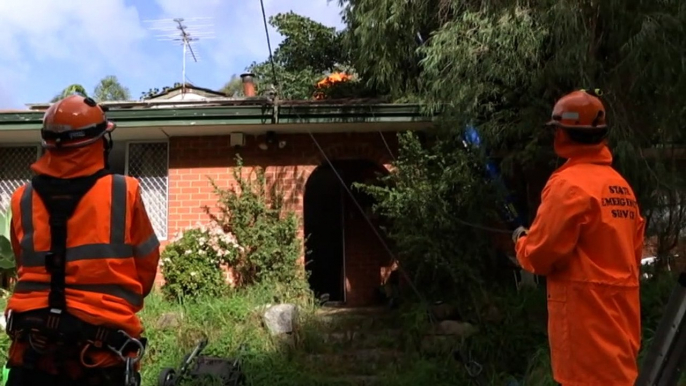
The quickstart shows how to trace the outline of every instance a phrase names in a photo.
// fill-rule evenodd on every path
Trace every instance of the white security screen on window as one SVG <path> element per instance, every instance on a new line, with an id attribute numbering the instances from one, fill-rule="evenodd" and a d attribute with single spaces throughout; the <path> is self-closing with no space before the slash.
<path id="1" fill-rule="evenodd" d="M 128 175 L 137 178 L 140 184 L 142 198 L 158 239 L 163 240 L 167 238 L 168 215 L 168 142 L 128 142 L 127 147 L 127 157 L 126 170 Z"/>
<path id="2" fill-rule="evenodd" d="M 0 210 L 4 211 L 10 206 L 11 196 L 16 189 L 30 181 L 33 175 L 29 167 L 36 161 L 40 154 L 40 146 L 36 145 L 27 145 L 25 146 L 0 146 L 0 177 Z"/>

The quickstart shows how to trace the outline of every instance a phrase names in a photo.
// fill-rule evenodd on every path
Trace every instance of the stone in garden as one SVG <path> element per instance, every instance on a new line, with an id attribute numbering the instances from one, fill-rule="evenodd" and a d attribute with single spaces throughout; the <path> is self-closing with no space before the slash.
<path id="1" fill-rule="evenodd" d="M 297 306 L 290 304 L 278 304 L 270 307 L 264 312 L 263 317 L 264 324 L 272 335 L 285 334 L 291 333 L 295 330 L 295 326 L 297 322 L 298 313 Z"/>

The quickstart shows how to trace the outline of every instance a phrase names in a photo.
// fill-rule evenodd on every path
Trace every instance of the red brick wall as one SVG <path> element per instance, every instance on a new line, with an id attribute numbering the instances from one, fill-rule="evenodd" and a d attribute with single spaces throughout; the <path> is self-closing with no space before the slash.
<path id="1" fill-rule="evenodd" d="M 304 189 L 308 178 L 316 167 L 326 162 L 315 144 L 307 134 L 280 135 L 277 140 L 286 140 L 286 145 L 282 150 L 275 146 L 265 151 L 258 148 L 258 144 L 264 141 L 264 137 L 246 137 L 246 146 L 236 150 L 230 146 L 229 136 L 185 137 L 174 137 L 170 139 L 169 153 L 169 197 L 168 234 L 171 239 L 180 231 L 199 222 L 207 222 L 207 217 L 202 209 L 203 204 L 213 208 L 216 201 L 207 177 L 213 178 L 220 187 L 229 187 L 233 182 L 234 157 L 237 151 L 243 159 L 245 176 L 251 174 L 255 166 L 265 168 L 268 182 L 280 184 L 286 195 L 286 206 L 300 217 L 300 236 L 304 235 L 302 222 Z M 380 254 L 387 261 L 386 251 L 379 249 L 379 241 L 367 238 L 375 235 L 367 230 L 347 246 L 346 255 L 349 293 L 348 297 L 352 302 L 365 303 L 361 299 L 369 296 L 370 288 L 379 285 L 381 266 Z M 367 159 L 389 168 L 392 157 L 378 132 L 368 133 L 315 134 L 315 137 L 330 159 Z M 384 133 L 385 139 L 394 153 L 398 146 L 395 133 Z M 364 223 L 356 229 L 369 227 Z M 163 277 L 158 274 L 158 281 L 162 283 Z"/>

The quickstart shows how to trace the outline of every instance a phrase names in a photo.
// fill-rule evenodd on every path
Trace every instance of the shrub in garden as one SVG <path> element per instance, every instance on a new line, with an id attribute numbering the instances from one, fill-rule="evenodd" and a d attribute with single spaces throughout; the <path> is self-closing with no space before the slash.
<path id="1" fill-rule="evenodd" d="M 287 284 L 285 290 L 283 285 L 277 286 L 280 294 L 290 297 L 302 295 L 308 289 L 304 271 L 297 261 L 300 256 L 302 242 L 298 237 L 298 221 L 294 213 L 283 211 L 283 197 L 277 189 L 267 190 L 265 177 L 263 169 L 257 169 L 255 179 L 242 179 L 242 160 L 237 156 L 237 166 L 234 170 L 235 185 L 227 189 L 220 188 L 214 181 L 210 180 L 217 198 L 217 215 L 208 206 L 204 208 L 210 219 L 208 226 L 198 225 L 179 234 L 165 249 L 162 256 L 162 270 L 165 280 L 163 291 L 168 298 L 179 298 L 193 296 L 217 296 L 228 289 L 225 267 L 231 268 L 233 286 L 240 288 L 260 283 Z"/>
<path id="2" fill-rule="evenodd" d="M 179 233 L 173 241 L 167 245 L 161 257 L 162 273 L 165 279 L 165 283 L 162 290 L 167 297 L 176 299 L 203 296 L 218 296 L 227 290 L 226 280 L 222 266 L 225 262 L 225 258 L 229 253 L 228 248 L 240 249 L 232 235 L 224 232 L 220 229 L 200 225 Z"/>
<path id="3" fill-rule="evenodd" d="M 268 189 L 263 168 L 255 168 L 255 178 L 242 178 L 243 160 L 237 155 L 233 175 L 236 183 L 227 189 L 221 188 L 211 179 L 211 183 L 218 198 L 217 213 L 213 213 L 208 206 L 204 208 L 214 224 L 225 232 L 235 235 L 236 241 L 242 248 L 232 248 L 220 242 L 220 246 L 229 252 L 222 258 L 233 270 L 238 287 L 264 282 L 290 283 L 294 286 L 306 285 L 304 271 L 297 261 L 301 255 L 301 241 L 298 237 L 298 220 L 293 212 L 285 211 L 283 207 L 283 194 L 275 187 Z"/>

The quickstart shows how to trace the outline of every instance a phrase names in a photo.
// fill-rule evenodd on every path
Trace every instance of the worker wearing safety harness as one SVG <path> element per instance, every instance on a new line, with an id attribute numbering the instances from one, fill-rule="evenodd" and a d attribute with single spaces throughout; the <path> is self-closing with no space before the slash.
<path id="1" fill-rule="evenodd" d="M 518 262 L 524 270 L 547 277 L 548 331 L 554 380 L 564 386 L 633 386 L 637 376 L 637 359 L 641 336 L 639 276 L 644 234 L 644 224 L 632 189 L 624 178 L 612 168 L 612 156 L 606 142 L 607 129 L 605 108 L 597 93 L 581 90 L 566 95 L 555 104 L 549 126 L 554 129 L 554 148 L 557 155 L 568 160 L 552 174 L 542 192 L 542 200 L 536 216 L 529 230 L 520 227 L 513 234 Z"/>
<path id="2" fill-rule="evenodd" d="M 45 113 L 41 133 L 46 153 L 30 167 L 36 175 L 31 182 L 19 188 L 12 196 L 11 242 L 17 260 L 18 280 L 6 309 L 7 331 L 12 340 L 8 363 L 10 371 L 6 386 L 53 385 L 140 385 L 139 362 L 145 350 L 145 339 L 141 337 L 143 328 L 136 314 L 143 306 L 143 300 L 152 290 L 159 259 L 159 245 L 141 198 L 137 179 L 109 173 L 107 159 L 112 146 L 111 133 L 116 126 L 106 119 L 105 111 L 91 99 L 73 95 L 52 104 Z"/>

